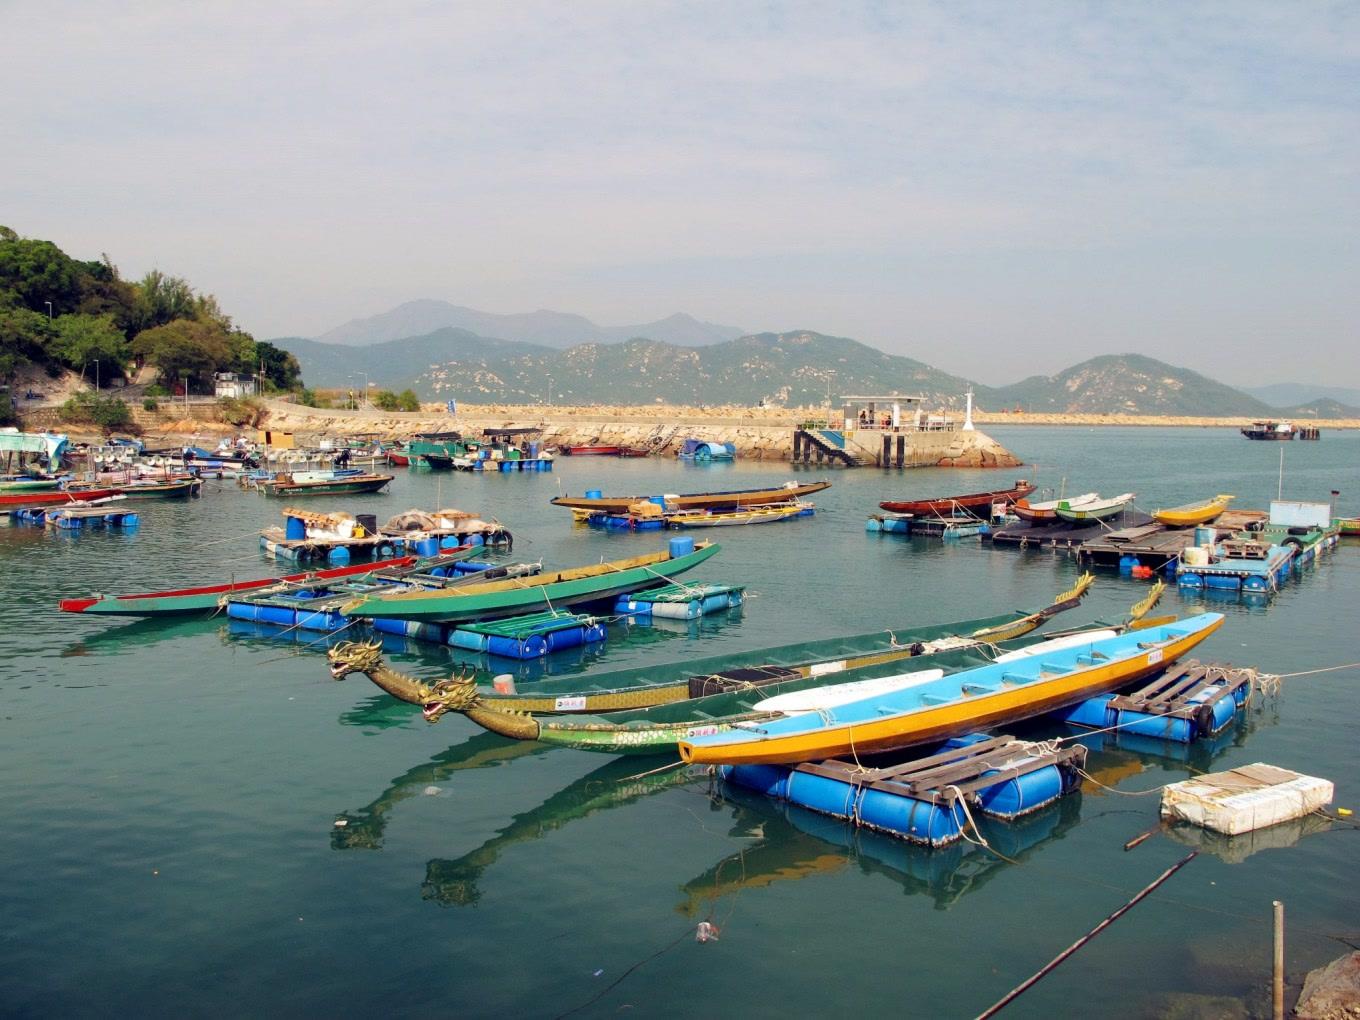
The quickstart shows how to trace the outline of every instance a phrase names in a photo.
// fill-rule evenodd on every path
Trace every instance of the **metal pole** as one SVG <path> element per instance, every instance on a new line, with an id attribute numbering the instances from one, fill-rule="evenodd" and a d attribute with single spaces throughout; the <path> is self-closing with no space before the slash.
<path id="1" fill-rule="evenodd" d="M 96 369 L 96 385 L 95 387 L 97 393 L 100 388 L 100 378 L 99 359 L 95 358 L 94 361 Z"/>
<path id="2" fill-rule="evenodd" d="M 1273 925 L 1274 931 L 1272 1001 L 1272 1020 L 1283 1020 L 1284 1014 L 1284 904 L 1276 899 L 1273 903 Z"/>

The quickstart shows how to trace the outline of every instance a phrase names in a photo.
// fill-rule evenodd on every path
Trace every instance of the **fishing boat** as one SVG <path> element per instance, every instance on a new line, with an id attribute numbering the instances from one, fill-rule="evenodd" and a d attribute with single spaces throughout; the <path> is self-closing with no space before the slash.
<path id="1" fill-rule="evenodd" d="M 616 445 L 563 445 L 557 447 L 558 453 L 570 456 L 620 456 L 622 448 Z"/>
<path id="2" fill-rule="evenodd" d="M 1337 528 L 1340 535 L 1347 537 L 1360 537 L 1360 516 L 1355 517 L 1344 517 L 1335 519 L 1334 523 Z"/>
<path id="3" fill-rule="evenodd" d="M 421 561 L 415 555 L 380 562 L 360 564 L 331 569 L 296 573 L 253 580 L 233 581 L 213 585 L 142 593 L 109 595 L 103 594 L 60 600 L 58 607 L 61 611 L 91 615 L 134 616 L 160 616 L 215 611 L 224 595 L 249 592 L 286 584 L 359 577 L 377 571 L 414 566 Z"/>
<path id="4" fill-rule="evenodd" d="M 799 501 L 783 504 L 769 504 L 761 506 L 729 510 L 701 510 L 680 512 L 668 515 L 666 519 L 669 526 L 677 528 L 721 527 L 778 522 L 801 516 L 810 516 L 815 511 L 812 504 Z"/>
<path id="5" fill-rule="evenodd" d="M 727 509 L 785 502 L 802 498 L 830 487 L 831 483 L 822 481 L 805 483 L 789 482 L 780 487 L 700 493 L 615 496 L 604 496 L 599 490 L 588 490 L 582 497 L 560 496 L 549 501 L 552 505 L 578 510 L 594 512 L 626 513 L 633 504 L 655 500 L 663 500 L 667 507 L 680 511 L 703 509 Z"/>
<path id="6" fill-rule="evenodd" d="M 0 494 L 51 491 L 60 488 L 66 479 L 61 477 L 37 477 L 29 475 L 9 475 L 0 478 Z"/>
<path id="7" fill-rule="evenodd" d="M 389 466 L 404 467 L 409 467 L 410 463 L 410 457 L 406 452 L 397 450 L 386 450 L 385 455 L 386 462 Z"/>
<path id="8" fill-rule="evenodd" d="M 1295 439 L 1295 430 L 1289 421 L 1281 421 L 1263 420 L 1254 422 L 1249 426 L 1240 429 L 1241 434 L 1250 440 L 1281 441 L 1286 441 Z"/>
<path id="9" fill-rule="evenodd" d="M 1015 501 L 1010 508 L 1015 515 L 1028 522 L 1051 522 L 1057 518 L 1056 509 L 1059 504 L 1065 502 L 1075 507 L 1099 498 L 1098 493 L 1092 492 L 1064 499 L 1057 499 L 1045 501 L 1031 501 L 1025 498 Z"/>
<path id="10" fill-rule="evenodd" d="M 178 478 L 166 480 L 137 480 L 121 484 L 122 493 L 129 498 L 147 498 L 170 499 L 195 497 L 200 495 L 203 483 L 200 478 Z"/>
<path id="11" fill-rule="evenodd" d="M 1135 493 L 1128 492 L 1109 499 L 1096 498 L 1077 504 L 1062 500 L 1055 509 L 1055 514 L 1059 519 L 1072 523 L 1105 520 L 1119 515 L 1135 499 Z"/>
<path id="12" fill-rule="evenodd" d="M 1171 508 L 1156 510 L 1152 516 L 1157 522 L 1167 526 L 1178 527 L 1194 526 L 1208 523 L 1220 516 L 1235 497 L 1229 494 L 1219 494 L 1214 497 Z"/>
<path id="13" fill-rule="evenodd" d="M 385 488 L 394 479 L 394 475 L 357 473 L 353 474 L 338 473 L 328 478 L 304 478 L 299 480 L 297 474 L 283 473 L 272 479 L 261 480 L 258 484 L 259 491 L 268 496 L 279 497 L 375 493 Z"/>
<path id="14" fill-rule="evenodd" d="M 46 506 L 57 506 L 81 502 L 92 502 L 113 497 L 121 494 L 122 490 L 118 488 L 69 488 L 69 489 L 0 493 L 0 513 L 25 507 Z"/>
<path id="15" fill-rule="evenodd" d="M 896 513 L 907 513 L 919 515 L 953 516 L 961 512 L 990 516 L 993 507 L 1009 505 L 1035 491 L 1035 486 L 1022 479 L 1008 489 L 918 500 L 898 501 L 885 501 L 878 504 L 881 509 Z"/>
<path id="16" fill-rule="evenodd" d="M 539 608 L 556 608 L 609 599 L 663 583 L 703 563 L 717 553 L 721 547 L 710 543 L 696 543 L 688 537 L 672 539 L 666 550 L 647 555 L 545 573 L 527 580 L 515 579 L 469 585 L 454 592 L 415 592 L 389 595 L 375 594 L 353 600 L 341 608 L 348 617 L 393 618 L 424 622 L 450 622 L 484 620 L 523 614 Z"/>
<path id="17" fill-rule="evenodd" d="M 1214 633 L 1224 622 L 1223 614 L 1206 613 L 1155 628 L 1122 634 L 1005 663 L 992 663 L 832 708 L 791 713 L 738 725 L 714 734 L 697 733 L 678 742 L 682 761 L 699 764 L 787 764 L 900 750 L 1054 712 L 1159 673 Z"/>

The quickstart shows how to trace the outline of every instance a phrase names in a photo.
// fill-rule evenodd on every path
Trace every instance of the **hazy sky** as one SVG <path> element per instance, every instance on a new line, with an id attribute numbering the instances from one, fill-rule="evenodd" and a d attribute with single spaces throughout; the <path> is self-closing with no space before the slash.
<path id="1" fill-rule="evenodd" d="M 783 3 L 166 4 L 0 3 L 0 222 L 89 258 L 106 250 L 129 276 L 160 266 L 211 292 L 257 337 L 314 333 L 415 297 L 436 297 L 500 313 L 554 307 L 610 324 L 648 321 L 678 310 L 752 330 L 806 328 L 852 337 L 994 384 L 1057 370 L 1093 354 L 1136 350 L 1240 384 L 1294 379 L 1360 385 L 1357 150 L 1360 146 L 1360 5 L 1353 3 Z"/>

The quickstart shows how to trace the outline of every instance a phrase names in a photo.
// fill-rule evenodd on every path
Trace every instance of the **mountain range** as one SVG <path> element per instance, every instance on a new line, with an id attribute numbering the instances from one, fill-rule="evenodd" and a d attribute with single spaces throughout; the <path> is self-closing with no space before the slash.
<path id="1" fill-rule="evenodd" d="M 423 398 L 515 403 L 753 405 L 762 401 L 787 406 L 812 406 L 848 394 L 921 393 L 932 407 L 960 407 L 970 387 L 980 409 L 1040 412 L 1320 418 L 1360 417 L 1360 407 L 1328 395 L 1285 407 L 1179 367 L 1133 353 L 1094 357 L 1053 376 L 1034 376 L 1004 387 L 986 387 L 905 356 L 887 354 L 853 339 L 806 331 L 745 334 L 682 314 L 638 327 L 599 327 L 580 316 L 549 312 L 501 316 L 434 301 L 417 301 L 368 319 L 354 320 L 315 339 L 281 338 L 271 341 L 298 357 L 305 380 L 314 387 L 412 388 Z M 441 325 L 420 334 L 389 335 L 452 317 L 470 325 Z M 1264 389 L 1274 398 L 1296 392 L 1283 386 Z M 595 339 L 568 343 L 584 332 Z"/>
<path id="2" fill-rule="evenodd" d="M 459 306 L 440 300 L 424 299 L 407 302 L 379 315 L 352 320 L 315 337 L 320 342 L 350 346 L 361 346 L 429 334 L 447 327 L 483 336 L 534 343 L 553 348 L 565 348 L 584 343 L 614 343 L 641 337 L 683 346 L 702 346 L 734 339 L 746 332 L 740 328 L 707 323 L 681 312 L 652 323 L 611 327 L 600 326 L 580 315 L 544 310 L 515 314 L 496 314 Z"/>

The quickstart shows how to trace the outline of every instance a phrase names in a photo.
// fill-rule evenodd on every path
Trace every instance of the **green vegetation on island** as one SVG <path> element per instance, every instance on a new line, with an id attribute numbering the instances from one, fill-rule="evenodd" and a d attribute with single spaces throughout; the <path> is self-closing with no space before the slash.
<path id="1" fill-rule="evenodd" d="M 137 281 L 125 280 L 106 254 L 96 261 L 83 261 L 69 256 L 52 241 L 24 238 L 8 227 L 0 226 L 0 382 L 11 384 L 19 370 L 34 365 L 56 379 L 68 368 L 97 388 L 132 375 L 146 365 L 157 370 L 159 390 L 147 393 L 147 403 L 174 390 L 212 394 L 215 372 L 231 372 L 258 377 L 265 392 L 301 389 L 301 371 L 295 356 L 237 327 L 211 294 L 197 292 L 186 280 L 153 269 Z M 128 421 L 127 406 L 118 399 L 88 392 L 68 402 L 67 419 L 120 428 Z"/>

